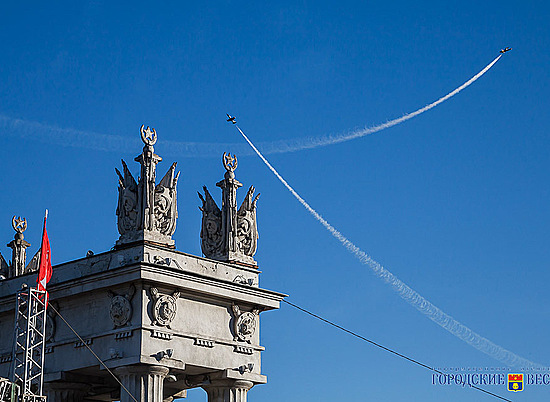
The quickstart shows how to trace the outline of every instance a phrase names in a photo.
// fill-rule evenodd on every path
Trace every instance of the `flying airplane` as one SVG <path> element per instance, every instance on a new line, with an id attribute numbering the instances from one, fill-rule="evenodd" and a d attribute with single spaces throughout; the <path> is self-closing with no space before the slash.
<path id="1" fill-rule="evenodd" d="M 513 49 L 510 47 L 506 47 L 505 49 L 501 49 L 500 52 L 501 54 L 502 52 L 502 54 L 507 52 Z"/>
<path id="2" fill-rule="evenodd" d="M 228 114 L 226 114 L 228 118 L 227 121 L 228 122 L 232 122 L 232 124 L 236 124 L 236 117 L 233 117 Z"/>

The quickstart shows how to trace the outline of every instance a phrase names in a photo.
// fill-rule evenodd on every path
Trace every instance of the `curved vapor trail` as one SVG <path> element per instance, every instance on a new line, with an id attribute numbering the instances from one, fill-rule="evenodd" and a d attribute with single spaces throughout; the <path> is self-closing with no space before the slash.
<path id="1" fill-rule="evenodd" d="M 106 151 L 118 151 L 127 149 L 128 138 L 124 136 L 78 130 L 67 128 L 63 128 L 36 122 L 13 118 L 0 114 L 0 125 L 5 133 L 13 133 L 22 137 L 30 137 L 51 143 L 68 146 Z M 283 153 L 292 152 L 326 146 L 351 140 L 381 131 L 409 120 L 439 105 L 468 87 L 488 71 L 503 55 L 499 55 L 481 71 L 453 91 L 433 102 L 415 111 L 397 118 L 375 126 L 354 131 L 350 133 L 331 136 L 315 137 L 258 143 L 258 148 L 265 154 Z M 162 152 L 167 156 L 173 155 L 191 157 L 218 157 L 220 153 L 228 149 L 242 156 L 254 154 L 250 149 L 242 144 L 230 143 L 204 143 L 196 142 L 164 141 L 158 145 L 167 148 Z"/>
<path id="2" fill-rule="evenodd" d="M 463 84 L 446 95 L 431 103 L 413 112 L 404 115 L 400 117 L 375 126 L 340 135 L 291 140 L 286 141 L 284 140 L 272 143 L 264 144 L 260 143 L 259 148 L 266 154 L 291 152 L 331 145 L 351 140 L 375 133 L 402 123 L 415 117 L 439 105 L 457 94 L 472 84 L 487 72 L 502 56 L 501 54 L 479 72 Z"/>
<path id="3" fill-rule="evenodd" d="M 513 367 L 522 368 L 540 368 L 544 366 L 523 358 L 483 337 L 441 310 L 403 282 L 349 240 L 327 221 L 300 196 L 269 162 L 237 125 L 237 129 L 249 145 L 278 179 L 305 208 L 350 252 L 363 264 L 368 266 L 380 279 L 390 286 L 403 299 L 434 322 L 471 346 L 499 361 Z"/>

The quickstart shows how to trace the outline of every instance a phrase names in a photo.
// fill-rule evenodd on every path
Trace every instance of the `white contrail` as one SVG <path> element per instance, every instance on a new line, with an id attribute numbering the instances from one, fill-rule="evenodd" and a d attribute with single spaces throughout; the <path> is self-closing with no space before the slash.
<path id="1" fill-rule="evenodd" d="M 396 293 L 423 314 L 455 336 L 482 352 L 509 366 L 520 368 L 540 368 L 544 366 L 523 358 L 479 335 L 431 303 L 399 279 L 355 245 L 329 223 L 300 196 L 269 162 L 238 126 L 236 128 L 254 151 L 278 179 L 307 210 L 350 252 L 358 258 L 360 262 L 370 267 L 375 274 L 387 284 L 391 286 Z"/>
<path id="2" fill-rule="evenodd" d="M 4 133 L 30 137 L 50 143 L 69 146 L 107 151 L 119 151 L 127 149 L 128 138 L 124 136 L 78 130 L 67 128 L 63 128 L 36 122 L 13 118 L 0 114 L 0 126 Z M 375 133 L 399 124 L 415 117 L 431 109 L 447 100 L 469 86 L 487 72 L 503 55 L 499 55 L 481 71 L 459 87 L 434 102 L 403 116 L 375 126 L 340 135 L 283 140 L 271 142 L 258 143 L 258 147 L 265 154 L 293 152 L 325 146 L 347 141 Z M 162 152 L 167 156 L 176 155 L 183 157 L 204 157 L 217 156 L 227 148 L 240 155 L 248 155 L 252 154 L 249 149 L 241 144 L 203 143 L 197 142 L 163 141 L 160 145 L 167 148 Z"/>
<path id="3" fill-rule="evenodd" d="M 349 133 L 333 136 L 329 136 L 282 141 L 270 143 L 259 144 L 259 149 L 266 154 L 291 152 L 331 145 L 351 140 L 375 133 L 402 123 L 415 117 L 439 105 L 457 94 L 472 84 L 487 72 L 502 56 L 502 54 L 497 57 L 477 74 L 460 86 L 451 92 L 435 101 L 413 112 L 404 115 L 400 117 L 372 127 L 366 128 Z"/>

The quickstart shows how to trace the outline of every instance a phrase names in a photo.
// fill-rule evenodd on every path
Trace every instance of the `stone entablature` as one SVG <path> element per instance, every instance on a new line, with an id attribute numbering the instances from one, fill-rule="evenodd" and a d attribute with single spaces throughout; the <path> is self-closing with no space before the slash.
<path id="1" fill-rule="evenodd" d="M 168 402 L 174 398 L 185 397 L 187 388 L 203 387 L 210 402 L 227 401 L 245 402 L 248 390 L 255 385 L 266 383 L 267 379 L 261 372 L 261 354 L 264 349 L 260 344 L 259 321 L 261 312 L 278 308 L 285 295 L 259 287 L 259 271 L 253 258 L 257 245 L 256 204 L 259 195 L 254 197 L 254 186 L 250 188 L 241 206 L 237 211 L 236 190 L 243 185 L 235 179 L 236 157 L 224 154 L 225 179 L 216 184 L 222 189 L 222 209 L 218 208 L 207 190 L 203 205 L 203 234 L 212 229 L 208 222 L 214 222 L 220 233 L 221 242 L 215 252 L 205 252 L 206 258 L 175 251 L 172 238 L 177 220 L 176 189 L 178 178 L 174 163 L 159 184 L 155 183 L 156 164 L 162 160 L 153 150 L 156 139 L 156 130 L 142 127 L 143 153 L 134 159 L 141 164 L 141 174 L 137 183 L 123 160 L 123 175 L 119 171 L 119 193 L 117 214 L 120 237 L 111 251 L 95 254 L 89 250 L 85 258 L 54 266 L 52 278 L 48 285 L 49 301 L 77 331 L 82 339 L 75 336 L 57 316 L 48 310 L 46 329 L 45 387 L 49 402 L 96 400 L 111 401 L 131 401 L 127 395 L 87 349 L 91 347 L 110 369 L 114 369 L 122 382 L 142 402 Z M 10 265 L 0 255 L 0 268 L 3 277 L 0 288 L 0 333 L 13 334 L 15 294 L 23 284 L 34 285 L 40 252 L 26 265 L 26 250 L 30 245 L 23 238 L 26 220 L 14 217 L 12 224 L 16 232 L 15 239 L 8 245 L 14 250 Z M 0 336 L 0 376 L 8 376 L 11 362 L 12 338 Z M 203 251 L 212 239 L 203 238 Z"/>
<path id="2" fill-rule="evenodd" d="M 201 258 L 154 245 L 135 245 L 126 248 L 98 254 L 53 267 L 55 274 L 48 285 L 51 301 L 110 368 L 123 367 L 130 365 L 160 365 L 167 368 L 177 381 L 164 381 L 165 392 L 175 394 L 189 388 L 185 383 L 187 377 L 201 372 L 214 373 L 225 367 L 231 378 L 249 381 L 255 384 L 267 382 L 261 371 L 261 353 L 264 348 L 260 344 L 258 328 L 260 312 L 277 308 L 284 295 L 257 287 L 259 271 L 253 268 Z M 76 372 L 98 366 L 97 362 L 84 345 L 76 347 L 78 340 L 56 317 L 55 336 L 45 345 L 48 349 L 45 369 L 47 382 L 55 379 L 58 372 Z M 14 292 L 24 283 L 33 283 L 36 274 L 28 274 L 3 281 L 0 297 L 0 331 L 11 334 L 13 323 Z M 164 322 L 156 322 L 153 312 L 162 296 L 170 296 L 175 308 L 168 327 Z M 0 356 L 9 355 L 11 350 L 11 338 L 0 338 Z M 7 376 L 10 362 L 0 362 L 0 376 Z M 93 374 L 109 384 L 108 374 L 99 369 Z M 249 278 L 253 285 L 233 281 L 237 277 Z M 252 371 L 240 373 L 239 366 L 253 367 Z"/>

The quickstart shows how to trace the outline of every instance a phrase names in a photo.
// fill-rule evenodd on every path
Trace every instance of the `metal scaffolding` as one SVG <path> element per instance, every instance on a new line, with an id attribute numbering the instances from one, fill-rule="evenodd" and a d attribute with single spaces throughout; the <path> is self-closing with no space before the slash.
<path id="1" fill-rule="evenodd" d="M 7 379 L 3 378 L 0 378 L 0 402 L 19 402 L 19 387 L 15 384 Z"/>
<path id="2" fill-rule="evenodd" d="M 43 395 L 43 377 L 44 357 L 45 337 L 47 292 L 27 287 L 17 292 L 16 301 L 13 355 L 13 370 L 12 381 L 21 388 L 21 400 L 27 402 L 45 401 L 46 399 Z"/>

